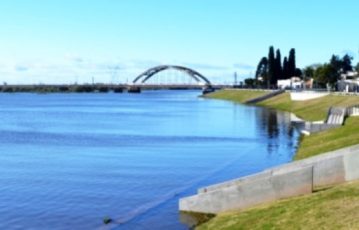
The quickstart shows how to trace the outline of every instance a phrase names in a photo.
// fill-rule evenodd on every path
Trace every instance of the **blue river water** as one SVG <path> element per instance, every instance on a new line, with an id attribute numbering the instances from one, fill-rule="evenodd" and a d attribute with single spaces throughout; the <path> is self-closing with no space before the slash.
<path id="1" fill-rule="evenodd" d="M 178 198 L 194 194 L 199 187 L 250 174 L 280 164 L 291 161 L 297 145 L 298 133 L 290 124 L 289 114 L 258 107 L 246 106 L 224 101 L 199 98 L 201 91 L 145 91 L 139 94 L 0 94 L 0 229 L 119 229 L 187 229 L 186 225 L 179 223 Z M 110 226 L 103 226 L 103 219 L 107 216 L 115 220 Z"/>

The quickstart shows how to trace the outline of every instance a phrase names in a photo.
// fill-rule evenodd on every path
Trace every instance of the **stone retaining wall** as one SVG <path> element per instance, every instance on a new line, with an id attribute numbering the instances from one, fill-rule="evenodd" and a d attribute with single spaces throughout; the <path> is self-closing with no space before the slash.
<path id="1" fill-rule="evenodd" d="M 316 189 L 359 179 L 359 145 L 350 147 L 325 154 L 294 162 L 266 170 L 260 173 L 199 189 L 197 195 L 180 199 L 179 204 L 180 211 L 185 211 L 205 213 L 215 213 L 237 209 L 245 209 L 260 204 L 280 199 L 311 193 Z"/>

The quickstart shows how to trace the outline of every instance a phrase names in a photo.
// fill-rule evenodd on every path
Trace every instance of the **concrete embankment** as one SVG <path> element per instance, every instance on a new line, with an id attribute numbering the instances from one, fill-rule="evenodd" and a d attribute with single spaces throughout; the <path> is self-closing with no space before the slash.
<path id="1" fill-rule="evenodd" d="M 245 209 L 260 204 L 304 194 L 309 194 L 323 187 L 328 187 L 350 181 L 359 179 L 359 145 L 323 154 L 322 153 L 348 146 L 358 144 L 357 119 L 351 118 L 345 118 L 359 115 L 358 96 L 347 96 L 329 95 L 305 101 L 292 101 L 289 93 L 284 93 L 256 104 L 258 105 L 283 110 L 291 112 L 308 121 L 307 122 L 297 118 L 297 122 L 303 123 L 310 132 L 318 132 L 333 127 L 341 127 L 337 129 L 328 130 L 322 134 L 315 134 L 309 137 L 304 137 L 297 153 L 298 159 L 313 156 L 320 153 L 321 155 L 294 162 L 245 177 L 199 189 L 197 195 L 181 199 L 178 205 L 181 211 L 216 214 L 225 211 Z M 241 91 L 227 90 L 208 96 L 212 98 L 223 99 L 244 103 L 246 100 L 242 100 L 247 93 L 252 97 L 247 100 L 254 99 L 263 95 L 255 96 L 252 91 Z M 322 122 L 314 122 L 320 120 Z"/>
<path id="2" fill-rule="evenodd" d="M 300 128 L 304 134 L 308 134 L 320 132 L 325 130 L 342 126 L 344 123 L 346 118 L 352 116 L 358 116 L 359 114 L 359 106 L 351 106 L 347 108 L 345 107 L 332 107 L 329 109 L 327 117 L 325 121 L 319 122 L 312 122 L 304 121 L 299 119 L 297 120 L 295 119 L 294 123 L 299 124 L 301 124 Z"/>
<path id="3" fill-rule="evenodd" d="M 200 189 L 197 195 L 184 198 L 179 201 L 179 207 L 180 211 L 184 211 L 204 213 L 215 213 L 239 209 L 245 209 L 256 205 L 281 199 L 311 193 L 317 189 L 359 179 L 359 145 L 350 147 L 309 158 L 266 170 L 260 173 Z"/>
<path id="4" fill-rule="evenodd" d="M 269 99 L 285 92 L 285 90 L 276 90 L 262 96 L 257 97 L 253 99 L 248 100 L 244 103 L 249 104 L 253 104 Z"/>

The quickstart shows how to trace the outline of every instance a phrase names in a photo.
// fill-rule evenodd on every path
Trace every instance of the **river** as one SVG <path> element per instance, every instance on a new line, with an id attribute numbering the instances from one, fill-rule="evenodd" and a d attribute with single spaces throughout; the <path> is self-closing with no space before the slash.
<path id="1" fill-rule="evenodd" d="M 199 98 L 201 91 L 145 91 L 139 94 L 0 94 L 0 229 L 119 229 L 187 229 L 186 225 L 180 224 L 178 210 L 178 198 L 194 194 L 199 187 L 250 174 L 264 169 L 291 161 L 295 152 L 299 134 L 290 124 L 289 114 L 252 106 L 246 106 L 224 101 Z M 103 220 L 107 215 L 116 222 L 109 227 L 103 226 Z"/>

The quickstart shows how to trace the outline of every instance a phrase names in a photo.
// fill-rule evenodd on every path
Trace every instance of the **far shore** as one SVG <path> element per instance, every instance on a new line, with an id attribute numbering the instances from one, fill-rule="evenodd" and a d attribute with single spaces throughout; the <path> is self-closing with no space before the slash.
<path id="1" fill-rule="evenodd" d="M 23 84 L 17 85 L 7 85 L 9 84 L 0 85 L 0 93 L 38 93 L 42 94 L 53 93 L 117 93 L 130 92 L 132 88 L 139 88 L 139 92 L 142 90 L 199 90 L 203 90 L 205 85 L 195 84 L 131 84 L 113 84 L 96 83 L 92 84 L 43 84 L 27 85 Z M 211 85 L 215 89 L 221 89 L 229 86 L 225 85 Z"/>
<path id="2" fill-rule="evenodd" d="M 125 85 L 109 84 L 47 84 L 27 85 L 23 84 L 15 85 L 9 85 L 5 84 L 0 86 L 0 93 L 57 93 L 94 93 L 92 92 L 106 93 L 111 91 L 121 93 L 126 87 Z"/>

